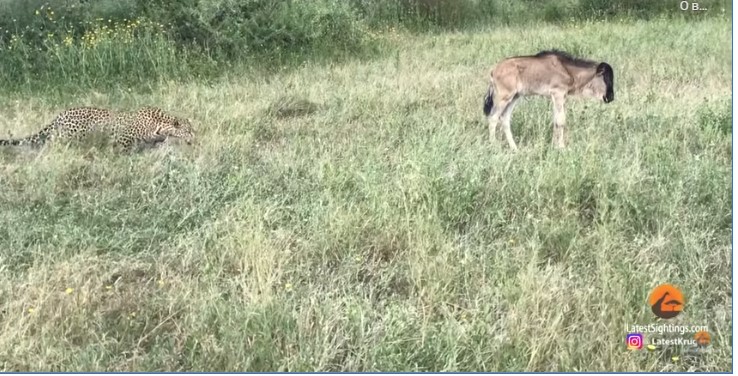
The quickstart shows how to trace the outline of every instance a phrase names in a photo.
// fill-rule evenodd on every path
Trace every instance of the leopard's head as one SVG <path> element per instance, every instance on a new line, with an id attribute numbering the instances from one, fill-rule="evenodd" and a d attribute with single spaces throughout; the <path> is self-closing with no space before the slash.
<path id="1" fill-rule="evenodd" d="M 185 142 L 189 145 L 193 143 L 195 138 L 194 130 L 190 121 L 186 119 L 182 118 L 174 118 L 171 123 L 171 127 L 168 128 L 166 134 L 168 136 L 179 138 Z"/>

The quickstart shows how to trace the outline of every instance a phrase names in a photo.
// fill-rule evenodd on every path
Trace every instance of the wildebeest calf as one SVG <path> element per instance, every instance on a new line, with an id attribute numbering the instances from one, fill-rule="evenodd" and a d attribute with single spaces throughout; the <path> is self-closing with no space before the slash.
<path id="1" fill-rule="evenodd" d="M 483 110 L 488 119 L 490 138 L 494 143 L 496 129 L 501 119 L 506 139 L 511 149 L 518 150 L 510 129 L 511 115 L 515 105 L 521 96 L 550 96 L 553 104 L 554 124 L 553 141 L 554 147 L 561 148 L 565 146 L 564 136 L 566 129 L 565 103 L 567 96 L 579 96 L 591 98 L 608 103 L 614 101 L 614 73 L 612 67 L 606 62 L 596 62 L 574 57 L 565 52 L 554 50 L 540 52 L 532 56 L 520 56 L 507 58 L 498 63 L 491 71 L 489 88 L 485 97 Z"/>

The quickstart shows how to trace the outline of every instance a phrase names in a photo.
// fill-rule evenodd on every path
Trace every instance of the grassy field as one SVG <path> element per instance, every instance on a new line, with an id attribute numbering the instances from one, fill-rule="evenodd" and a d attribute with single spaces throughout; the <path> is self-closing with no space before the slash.
<path id="1" fill-rule="evenodd" d="M 145 92 L 112 89 L 80 95 L 0 93 L 0 133 L 18 136 L 36 131 L 67 106 L 94 105 L 124 109 L 153 104 L 194 120 L 200 143 L 190 148 L 173 145 L 132 155 L 118 155 L 105 148 L 56 144 L 39 151 L 0 150 L 0 370 L 7 371 L 726 371 L 732 370 L 731 145 L 732 128 L 730 19 L 712 19 L 687 24 L 683 21 L 589 23 L 422 35 L 382 33 L 383 55 L 331 64 L 312 63 L 271 75 L 229 74 L 217 83 L 164 82 Z M 569 149 L 559 152 L 551 148 L 551 105 L 544 97 L 522 101 L 512 118 L 519 153 L 489 144 L 481 107 L 489 68 L 500 58 L 554 47 L 610 63 L 615 69 L 616 98 L 611 105 L 573 100 L 568 107 Z M 713 352 L 701 355 L 679 354 L 679 348 L 632 352 L 625 349 L 626 326 L 656 322 L 645 301 L 651 289 L 664 281 L 681 286 L 687 300 L 686 310 L 668 324 L 709 325 Z"/>

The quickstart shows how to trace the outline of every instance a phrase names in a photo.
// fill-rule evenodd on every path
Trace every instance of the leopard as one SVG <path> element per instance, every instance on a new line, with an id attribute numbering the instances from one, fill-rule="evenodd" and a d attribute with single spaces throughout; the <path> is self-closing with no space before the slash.
<path id="1" fill-rule="evenodd" d="M 119 111 L 96 107 L 75 107 L 67 109 L 58 114 L 49 125 L 33 135 L 17 139 L 0 139 L 0 146 L 40 146 L 49 141 L 80 139 L 94 133 L 98 133 L 110 138 L 125 151 L 130 151 L 135 145 L 146 144 L 160 144 L 171 137 L 180 139 L 189 145 L 193 144 L 195 136 L 191 122 L 187 119 L 171 115 L 160 108 L 151 106 L 146 106 L 133 111 Z"/>

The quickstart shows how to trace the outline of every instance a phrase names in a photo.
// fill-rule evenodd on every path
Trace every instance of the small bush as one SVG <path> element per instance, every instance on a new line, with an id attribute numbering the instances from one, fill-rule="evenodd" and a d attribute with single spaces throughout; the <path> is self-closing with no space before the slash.
<path id="1" fill-rule="evenodd" d="M 699 113 L 699 121 L 700 127 L 704 130 L 711 130 L 716 131 L 723 135 L 732 135 L 732 111 L 730 102 L 726 102 L 717 109 L 710 107 L 704 107 Z"/>
<path id="2" fill-rule="evenodd" d="M 242 58 L 257 55 L 277 56 L 287 52 L 308 53 L 329 48 L 340 50 L 352 50 L 362 43 L 362 29 L 354 10 L 344 2 L 333 0 L 322 0 L 307 2 L 299 1 L 255 0 L 245 1 L 225 0 L 202 2 L 188 0 L 186 6 L 180 3 L 164 2 L 152 2 L 140 0 L 139 6 L 143 14 L 152 19 L 162 20 L 171 26 L 172 37 L 178 45 L 193 46 L 226 59 Z"/>

